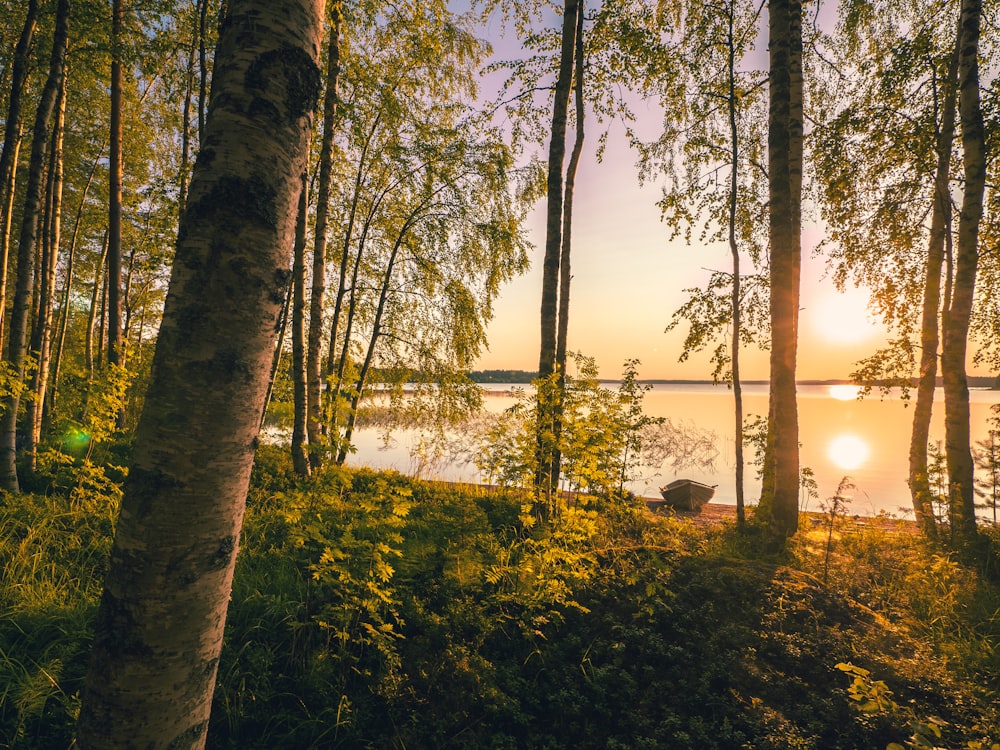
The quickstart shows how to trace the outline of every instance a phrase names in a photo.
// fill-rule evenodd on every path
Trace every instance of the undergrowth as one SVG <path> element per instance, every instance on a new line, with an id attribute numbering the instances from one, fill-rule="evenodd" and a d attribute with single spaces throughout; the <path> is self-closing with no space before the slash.
<path id="1" fill-rule="evenodd" d="M 396 474 L 331 469 L 305 484 L 295 479 L 283 453 L 263 448 L 255 467 L 210 729 L 209 748 L 257 748 L 682 748 L 858 748 L 913 747 L 914 723 L 939 730 L 939 748 L 989 747 L 996 740 L 1000 591 L 975 567 L 909 534 L 835 519 L 836 529 L 804 527 L 780 559 L 764 557 L 730 526 L 706 530 L 676 519 L 651 516 L 629 501 L 582 500 L 567 504 L 551 522 L 537 523 L 526 496 L 410 481 Z M 96 605 L 117 505 L 116 491 L 93 478 L 84 483 L 53 485 L 50 495 L 0 495 L 0 748 L 65 748 L 70 746 Z M 888 692 L 885 704 L 861 701 L 867 685 Z"/>

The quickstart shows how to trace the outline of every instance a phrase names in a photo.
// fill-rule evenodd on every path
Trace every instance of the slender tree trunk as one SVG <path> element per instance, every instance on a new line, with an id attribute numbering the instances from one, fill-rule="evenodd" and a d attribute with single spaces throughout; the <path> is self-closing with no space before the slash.
<path id="1" fill-rule="evenodd" d="M 337 457 L 337 465 L 344 465 L 356 422 L 360 401 L 373 361 L 378 341 L 382 334 L 382 320 L 388 300 L 394 268 L 405 236 L 417 214 L 413 212 L 404 224 L 395 242 L 385 269 L 378 302 L 373 321 L 372 333 L 358 377 L 355 390 L 352 396 L 350 409 Z"/>
<path id="2" fill-rule="evenodd" d="M 986 153 L 984 121 L 980 103 L 978 53 L 981 16 L 981 0 L 962 0 L 961 37 L 959 63 L 959 110 L 963 148 L 965 181 L 959 223 L 954 283 L 948 322 L 943 332 L 942 367 L 945 395 L 946 452 L 949 478 L 949 517 L 953 539 L 961 544 L 976 537 L 974 483 L 974 465 L 971 452 L 969 413 L 969 397 L 966 370 L 967 344 L 978 262 L 979 228 L 982 219 L 986 172 Z"/>
<path id="3" fill-rule="evenodd" d="M 290 284 L 283 302 L 279 316 L 278 331 L 273 353 L 272 362 L 265 395 L 264 404 L 261 414 L 260 429 L 263 430 L 267 412 L 272 397 L 274 384 L 280 365 L 283 352 L 283 345 L 286 335 L 292 295 L 294 290 L 294 284 Z"/>
<path id="4" fill-rule="evenodd" d="M 563 176 L 569 101 L 572 86 L 577 22 L 578 0 L 565 0 L 562 28 L 560 62 L 555 88 L 548 161 L 546 231 L 540 314 L 539 388 L 537 398 L 536 456 L 537 464 L 535 484 L 538 491 L 545 499 L 540 508 L 547 506 L 552 487 L 557 486 L 558 477 L 553 475 L 554 444 L 555 392 L 558 388 L 549 380 L 555 371 L 558 322 L 559 269 L 562 245 L 561 238 L 563 215 Z"/>
<path id="5" fill-rule="evenodd" d="M 797 530 L 799 477 L 798 426 L 795 377 L 801 253 L 800 223 L 801 215 L 802 137 L 801 0 L 773 0 L 769 6 L 770 102 L 768 143 L 771 303 L 770 397 L 767 458 L 771 465 L 765 465 L 765 485 L 772 493 L 761 498 L 761 505 L 767 514 L 773 541 L 781 542 Z"/>
<path id="6" fill-rule="evenodd" d="M 105 231 L 102 243 L 102 252 L 99 262 L 95 268 L 95 275 L 87 324 L 85 344 L 85 357 L 88 376 L 88 381 L 93 378 L 96 364 L 95 359 L 95 337 L 99 314 L 99 305 L 101 305 L 101 294 L 104 283 L 104 270 L 106 266 L 107 248 L 107 231 Z M 101 344 L 96 348 L 100 349 Z"/>
<path id="7" fill-rule="evenodd" d="M 178 214 L 182 214 L 187 198 L 191 132 L 190 120 L 194 86 L 195 62 L 195 54 L 200 40 L 200 22 L 195 20 L 190 47 L 188 51 L 185 79 L 185 93 L 182 107 L 181 130 L 181 154 L 178 178 L 179 191 L 178 204 Z"/>
<path id="8" fill-rule="evenodd" d="M 181 750 L 204 747 L 249 478 L 255 450 L 277 320 L 289 277 L 288 251 L 293 241 L 296 207 L 320 81 L 319 57 L 323 5 L 317 0 L 232 0 L 220 28 L 212 103 L 177 240 L 176 254 L 143 413 L 140 419 L 105 586 L 96 619 L 95 639 L 81 707 L 77 743 L 84 750 L 132 747 Z"/>
<path id="9" fill-rule="evenodd" d="M 337 368 L 331 398 L 332 407 L 336 410 L 343 392 L 350 356 L 350 348 L 359 294 L 358 282 L 368 233 L 371 228 L 380 200 L 374 202 L 366 218 L 358 244 L 358 248 L 351 271 L 349 288 L 345 286 L 347 310 L 342 344 L 339 357 L 337 359 Z M 338 456 L 345 453 L 349 442 L 342 442 L 338 450 L 337 464 L 341 465 L 344 460 Z M 334 413 L 334 432 L 339 432 L 339 414 Z"/>
<path id="10" fill-rule="evenodd" d="M 76 251 L 80 232 L 85 204 L 104 150 L 103 144 L 93 163 L 79 201 L 68 248 L 65 275 L 65 283 L 61 296 L 61 310 L 53 362 L 52 383 L 52 394 L 49 402 L 51 409 L 55 408 L 58 392 L 58 388 L 65 341 L 70 315 L 70 296 L 75 270 Z M 91 332 L 87 337 L 88 346 L 92 341 L 92 327 Z M 103 265 L 103 259 L 99 265 Z"/>
<path id="11" fill-rule="evenodd" d="M 938 317 L 941 306 L 941 274 L 945 256 L 946 234 L 950 233 L 951 198 L 950 193 L 950 165 L 954 138 L 959 46 L 958 39 L 943 88 L 944 97 L 936 145 L 937 163 L 922 307 L 920 372 L 918 381 L 909 449 L 909 483 L 916 519 L 925 536 L 931 539 L 938 537 L 933 504 L 933 493 L 929 484 L 928 461 L 928 448 L 936 378 L 939 341 Z M 960 40 L 960 28 L 957 35 Z"/>
<path id="12" fill-rule="evenodd" d="M 571 280 L 572 221 L 575 180 L 585 140 L 584 55 L 584 0 L 579 0 L 574 51 L 575 106 L 576 114 L 574 143 L 566 173 L 562 225 L 561 249 L 559 265 L 559 299 L 555 362 L 555 366 L 558 373 L 558 386 L 553 397 L 553 442 L 551 475 L 552 479 L 551 490 L 558 490 L 558 482 L 561 472 L 561 442 L 567 371 L 567 357 Z"/>
<path id="13" fill-rule="evenodd" d="M 97 330 L 96 369 L 99 370 L 103 368 L 105 363 L 106 343 L 107 343 L 108 277 L 106 271 L 102 278 L 102 284 L 100 292 L 99 313 L 99 318 Z"/>
<path id="14" fill-rule="evenodd" d="M 350 250 L 365 171 L 367 153 L 381 120 L 381 111 L 375 119 L 362 148 L 355 177 L 353 194 L 341 253 L 338 280 L 338 286 L 330 329 L 329 346 L 325 375 L 327 382 L 327 413 L 325 422 L 331 426 L 336 420 L 336 400 L 339 394 L 345 359 L 336 357 L 341 317 L 348 290 L 348 272 L 351 256 Z M 335 389 L 331 382 L 335 373 L 337 374 L 337 385 Z M 358 269 L 355 264 L 355 278 Z M 347 333 L 344 340 L 350 339 Z"/>
<path id="15" fill-rule="evenodd" d="M 732 276 L 733 280 L 731 303 L 732 316 L 731 349 L 731 364 L 734 399 L 734 445 L 736 508 L 738 528 L 743 529 L 746 523 L 744 489 L 744 468 L 743 401 L 740 374 L 741 302 L 741 270 L 736 228 L 738 201 L 740 144 L 737 119 L 736 52 L 736 41 L 734 33 L 735 8 L 732 1 L 727 7 L 728 83 L 727 101 L 730 136 L 730 151 L 731 169 L 728 214 L 728 238 L 732 262 Z"/>
<path id="16" fill-rule="evenodd" d="M 323 318 L 326 283 L 326 258 L 329 206 L 331 198 L 332 170 L 332 153 L 338 97 L 338 81 L 340 69 L 339 41 L 342 3 L 338 1 L 331 6 L 331 28 L 328 52 L 326 90 L 324 99 L 323 134 L 319 162 L 319 179 L 317 199 L 307 355 L 307 393 L 308 411 L 307 428 L 310 447 L 309 458 L 313 468 L 319 468 L 321 461 L 319 449 L 322 435 L 322 356 Z"/>
<path id="17" fill-rule="evenodd" d="M 121 288 L 122 258 L 121 252 L 122 172 L 122 141 L 123 137 L 122 120 L 122 49 L 123 45 L 122 30 L 124 12 L 122 0 L 112 0 L 112 26 L 111 39 L 112 49 L 110 95 L 110 123 L 108 259 L 108 319 L 107 360 L 109 364 L 119 365 L 122 361 L 121 321 L 122 315 Z"/>
<path id="18" fill-rule="evenodd" d="M 206 124 L 206 112 L 209 94 L 208 87 L 209 78 L 207 40 L 207 23 L 209 0 L 199 0 L 199 27 L 198 32 L 199 64 L 198 128 L 199 143 L 203 142 Z"/>
<path id="19" fill-rule="evenodd" d="M 49 142 L 48 133 L 56 105 L 56 99 L 64 78 L 70 8 L 69 0 L 59 0 L 57 4 L 53 43 L 47 79 L 42 92 L 36 114 L 25 194 L 25 202 L 18 245 L 16 282 L 14 301 L 11 314 L 6 361 L 23 384 L 27 343 L 28 315 L 30 304 L 33 268 L 44 189 L 44 171 Z M 16 465 L 17 453 L 16 427 L 20 401 L 19 387 L 15 389 L 3 402 L 3 413 L 0 419 L 0 488 L 16 492 L 19 488 Z"/>
<path id="20" fill-rule="evenodd" d="M 5 322 L 7 275 L 13 207 L 15 195 L 16 169 L 21 143 L 21 105 L 28 74 L 29 58 L 32 42 L 37 25 L 38 0 L 28 0 L 24 24 L 14 51 L 11 73 L 11 87 L 5 124 L 3 145 L 0 151 L 0 209 L 2 216 L 0 223 L 0 340 L 2 342 Z"/>
<path id="21" fill-rule="evenodd" d="M 0 192 L 0 210 L 2 214 L 0 218 L 0 265 L 0 342 L 2 342 L 5 328 L 7 324 L 6 313 L 6 304 L 7 296 L 6 289 L 8 282 L 8 269 L 10 262 L 10 237 L 13 220 L 13 214 L 16 189 L 16 169 L 20 154 L 22 135 L 19 128 L 15 135 L 16 141 L 12 145 L 11 157 L 12 161 L 12 170 L 9 178 L 6 182 L 7 193 Z"/>
<path id="22" fill-rule="evenodd" d="M 36 469 L 37 447 L 41 439 L 42 417 L 47 397 L 51 360 L 52 322 L 55 298 L 56 271 L 61 234 L 61 217 L 63 182 L 63 140 L 65 105 L 65 77 L 57 97 L 48 172 L 47 231 L 39 244 L 42 250 L 40 269 L 40 286 L 39 305 L 31 337 L 30 349 L 36 361 L 31 388 L 32 397 L 26 404 L 27 444 L 24 451 L 27 458 L 25 467 L 28 475 L 33 476 Z"/>
<path id="23" fill-rule="evenodd" d="M 307 188 L 308 182 L 307 175 L 303 172 L 295 234 L 293 261 L 292 348 L 292 371 L 294 410 L 293 429 L 291 443 L 291 451 L 294 471 L 301 476 L 310 476 L 310 464 L 307 451 L 307 387 L 305 325 L 306 306 L 305 301 L 305 255 L 308 202 Z"/>

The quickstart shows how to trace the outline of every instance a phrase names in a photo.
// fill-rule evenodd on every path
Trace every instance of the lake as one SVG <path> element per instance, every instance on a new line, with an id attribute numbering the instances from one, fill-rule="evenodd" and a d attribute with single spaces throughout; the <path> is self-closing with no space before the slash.
<path id="1" fill-rule="evenodd" d="M 840 385 L 799 385 L 800 464 L 813 469 L 820 499 L 801 498 L 803 509 L 818 510 L 820 500 L 833 496 L 843 476 L 851 477 L 856 487 L 848 511 L 853 514 L 874 515 L 883 512 L 899 515 L 911 514 L 911 501 L 906 481 L 913 406 L 896 392 L 885 398 L 874 395 L 858 401 L 856 387 Z M 676 424 L 693 425 L 716 433 L 718 454 L 714 473 L 690 469 L 677 475 L 719 486 L 713 502 L 735 504 L 733 394 L 723 385 L 697 384 L 656 385 L 645 396 L 644 409 L 648 415 L 667 417 Z M 348 464 L 394 469 L 414 475 L 416 463 L 410 458 L 408 446 L 414 435 L 402 430 L 386 448 L 377 430 L 365 429 L 356 434 L 357 453 L 348 458 Z M 971 390 L 971 424 L 973 441 L 987 439 L 990 406 L 1000 401 L 1000 391 Z M 767 385 L 744 385 L 744 415 L 767 415 Z M 450 466 L 422 474 L 423 478 L 476 482 L 481 480 L 474 466 Z M 514 402 L 509 390 L 523 386 L 488 384 L 484 404 L 491 411 L 500 411 Z M 657 487 L 677 477 L 670 471 L 634 484 L 630 488 L 639 495 L 658 496 Z M 930 442 L 944 441 L 943 392 L 937 388 Z M 745 496 L 749 505 L 756 502 L 760 488 L 753 465 L 747 465 Z M 747 460 L 753 458 L 750 448 L 746 448 Z"/>

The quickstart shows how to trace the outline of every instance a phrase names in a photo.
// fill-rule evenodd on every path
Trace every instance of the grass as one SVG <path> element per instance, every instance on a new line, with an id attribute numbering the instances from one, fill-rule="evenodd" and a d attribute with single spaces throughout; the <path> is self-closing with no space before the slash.
<path id="1" fill-rule="evenodd" d="M 729 525 L 698 529 L 689 522 L 651 517 L 639 508 L 601 502 L 564 512 L 553 524 L 539 525 L 522 512 L 522 496 L 409 481 L 392 473 L 329 471 L 307 486 L 296 483 L 282 454 L 265 448 L 255 469 L 210 730 L 211 748 L 780 748 L 883 748 L 894 742 L 905 746 L 920 722 L 939 721 L 944 749 L 998 740 L 1000 588 L 976 566 L 908 534 L 836 521 L 828 559 L 826 527 L 802 529 L 779 559 L 765 556 Z M 67 748 L 70 743 L 116 504 L 95 490 L 70 500 L 68 494 L 0 496 L 0 748 Z M 893 696 L 880 709 L 866 711 L 841 663 L 864 671 Z"/>

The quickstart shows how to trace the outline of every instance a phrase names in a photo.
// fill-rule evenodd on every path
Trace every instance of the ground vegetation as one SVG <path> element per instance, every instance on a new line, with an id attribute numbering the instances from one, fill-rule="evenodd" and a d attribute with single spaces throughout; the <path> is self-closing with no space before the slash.
<path id="1" fill-rule="evenodd" d="M 857 524 L 847 513 L 802 517 L 802 529 L 779 557 L 760 552 L 754 534 L 737 533 L 731 521 L 702 526 L 689 518 L 652 515 L 632 497 L 578 496 L 544 524 L 533 517 L 530 494 L 410 480 L 398 474 L 326 467 L 305 483 L 294 471 L 287 450 L 265 446 L 255 463 L 207 744 L 211 748 L 401 747 L 418 748 L 802 748 L 913 747 L 914 726 L 938 726 L 937 748 L 990 747 L 996 736 L 1000 589 L 996 572 L 929 545 L 910 524 L 880 518 Z M 71 743 L 98 597 L 121 491 L 107 466 L 82 473 L 57 460 L 40 461 L 48 492 L 3 496 L 0 547 L 0 659 L 0 748 L 65 748 Z M 861 701 L 867 689 L 885 700 Z"/>

